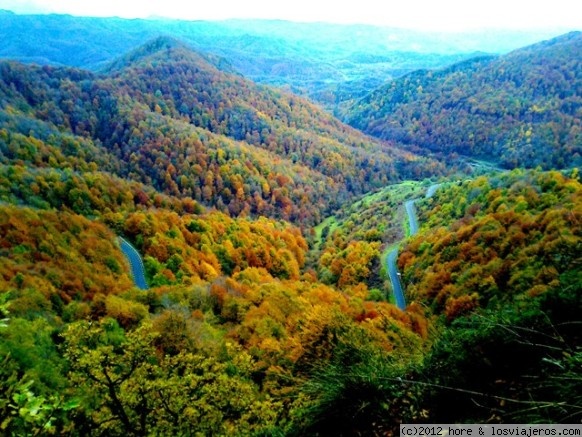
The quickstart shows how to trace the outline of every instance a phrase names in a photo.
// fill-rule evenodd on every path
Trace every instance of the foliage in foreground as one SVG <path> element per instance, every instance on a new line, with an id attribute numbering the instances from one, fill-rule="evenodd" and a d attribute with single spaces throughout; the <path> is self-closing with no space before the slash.
<path id="1" fill-rule="evenodd" d="M 531 233 L 503 257 L 506 263 L 518 262 L 509 272 L 519 272 L 524 252 L 535 264 L 542 245 L 549 243 L 546 260 L 562 259 L 555 272 L 481 291 L 479 303 L 456 312 L 421 293 L 423 281 L 415 283 L 420 303 L 411 303 L 405 313 L 386 303 L 370 301 L 366 284 L 356 281 L 339 289 L 320 283 L 304 265 L 307 247 L 302 236 L 293 226 L 272 220 L 232 219 L 220 213 L 189 213 L 150 208 L 97 212 L 97 220 L 90 220 L 71 211 L 48 211 L 2 205 L 3 255 L 10 263 L 3 263 L 0 344 L 3 357 L 0 408 L 2 432 L 15 434 L 70 435 L 390 435 L 404 422 L 560 422 L 580 419 L 580 269 L 572 248 L 579 242 L 579 181 L 558 173 L 518 172 L 441 188 L 434 199 L 420 202 L 421 222 L 431 229 L 411 239 L 401 258 L 406 276 L 421 279 L 440 265 L 430 257 L 451 257 L 455 253 L 425 245 L 449 235 L 448 245 L 465 241 L 451 237 L 465 227 L 474 227 L 476 244 L 498 228 L 484 226 L 511 213 L 514 225 Z M 119 255 L 107 225 L 129 236 L 144 253 L 154 289 L 141 292 L 124 283 L 128 271 L 123 261 L 104 263 L 101 270 L 83 270 L 85 256 Z M 469 269 L 475 277 L 455 282 L 455 300 L 475 294 L 474 284 L 490 283 L 476 264 L 486 256 L 463 259 L 458 251 L 459 268 Z M 74 292 L 63 293 L 58 285 L 71 261 L 79 264 L 86 277 Z M 109 280 L 110 291 L 91 294 L 92 275 Z M 502 247 L 508 232 L 489 239 L 489 251 Z M 100 242 L 90 254 L 79 241 L 81 235 Z M 201 275 L 203 262 L 213 267 L 212 274 Z M 36 268 L 51 269 L 55 274 L 44 277 Z M 47 250 L 69 257 L 45 257 Z"/>

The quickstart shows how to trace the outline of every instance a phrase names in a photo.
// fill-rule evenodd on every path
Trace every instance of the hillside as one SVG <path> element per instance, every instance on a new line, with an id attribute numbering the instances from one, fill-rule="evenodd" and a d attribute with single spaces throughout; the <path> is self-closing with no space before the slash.
<path id="1" fill-rule="evenodd" d="M 473 308 L 496 308 L 524 296 L 537 296 L 565 281 L 576 279 L 569 276 L 580 269 L 581 230 L 579 221 L 582 187 L 577 179 L 578 171 L 574 170 L 569 178 L 558 172 L 548 172 L 515 170 L 492 177 L 484 177 L 443 187 L 436 192 L 434 199 L 427 199 L 420 203 L 420 220 L 430 232 L 420 238 L 412 238 L 400 258 L 404 277 L 411 285 L 408 291 L 410 297 L 432 306 L 435 312 L 444 312 L 450 321 Z"/>
<path id="2" fill-rule="evenodd" d="M 435 161 L 412 154 L 365 136 L 300 98 L 266 87 L 259 86 L 238 75 L 219 69 L 220 60 L 203 57 L 175 40 L 160 38 L 114 62 L 104 76 L 76 69 L 30 66 L 6 62 L 0 64 L 0 96 L 3 125 L 9 132 L 19 132 L 31 141 L 37 139 L 67 155 L 76 154 L 79 148 L 90 155 L 85 162 L 95 161 L 99 169 L 150 185 L 169 194 L 189 197 L 230 214 L 258 214 L 278 217 L 307 224 L 316 222 L 326 212 L 354 196 L 402 178 L 442 172 L 444 168 Z M 64 134 L 78 144 L 63 151 L 60 139 Z M 31 150 L 24 158 L 30 162 L 37 158 Z M 8 141 L 21 141 L 20 137 L 10 136 Z"/>
<path id="3" fill-rule="evenodd" d="M 425 361 L 424 368 L 417 376 L 435 385 L 425 391 L 425 401 L 432 406 L 427 423 L 447 423 L 492 421 L 534 423 L 542 422 L 563 423 L 582 418 L 582 411 L 579 407 L 581 343 L 579 325 L 581 305 L 582 193 L 578 170 L 563 173 L 519 170 L 441 186 L 434 196 L 417 204 L 423 229 L 419 235 L 410 239 L 398 259 L 409 299 L 440 315 L 446 326 Z"/>
<path id="4" fill-rule="evenodd" d="M 222 57 L 197 51 L 180 40 L 161 36 L 110 61 L 99 73 L 77 68 L 0 61 L 0 435 L 137 436 L 162 435 L 262 436 L 398 436 L 400 423 L 577 423 L 582 419 L 581 320 L 582 187 L 578 169 L 505 171 L 475 160 L 458 171 L 449 159 L 446 164 L 363 134 L 300 97 L 246 80 Z M 393 306 L 381 256 L 398 245 L 398 264 L 408 306 Z M 420 227 L 415 236 L 408 236 L 404 203 L 415 198 Z M 533 60 L 541 48 L 567 52 L 568 37 L 530 48 Z M 130 262 L 143 264 L 148 289 L 142 289 L 132 280 Z M 499 62 L 505 57 L 483 58 L 453 67 L 449 71 Z M 137 249 L 132 262 L 124 256 L 119 236 Z M 435 180 L 440 184 L 432 197 L 423 197 Z M 554 97 L 576 103 L 579 93 Z M 578 87 L 574 73 L 563 80 Z M 580 124 L 580 114 L 574 111 L 570 121 Z M 566 88 L 556 79 L 556 90 Z"/>
<path id="5" fill-rule="evenodd" d="M 10 434 L 41 433 L 45 435 L 130 434 L 182 434 L 194 429 L 215 435 L 298 433 L 310 426 L 318 395 L 303 386 L 317 366 L 354 359 L 351 352 L 364 347 L 378 360 L 386 363 L 391 350 L 413 342 L 422 348 L 426 321 L 421 312 L 402 313 L 387 303 L 366 301 L 366 284 L 355 284 L 340 291 L 317 282 L 304 268 L 307 245 L 299 229 L 288 223 L 265 218 L 232 218 L 218 211 L 206 212 L 194 200 L 162 194 L 152 187 L 99 171 L 90 154 L 100 149 L 91 146 L 83 156 L 85 139 L 50 131 L 45 141 L 6 130 L 1 130 L 0 201 L 0 351 L 2 355 L 0 405 L 3 429 Z M 116 234 L 126 236 L 141 252 L 151 290 L 146 292 L 132 288 L 127 265 L 116 242 Z M 392 329 L 382 327 L 388 320 Z"/>
<path id="6" fill-rule="evenodd" d="M 392 247 L 405 237 L 405 213 L 402 207 L 405 200 L 419 197 L 426 188 L 419 182 L 408 181 L 389 186 L 365 196 L 353 203 L 346 204 L 314 229 L 313 248 L 310 254 L 313 258 L 309 260 L 317 272 L 320 281 L 342 287 L 352 284 L 364 282 L 372 289 L 371 293 L 378 297 L 390 295 L 390 288 L 381 274 L 381 253 L 385 252 L 387 247 Z"/>
<path id="7" fill-rule="evenodd" d="M 510 168 L 523 167 L 561 168 L 579 165 L 582 161 L 582 135 L 580 130 L 582 78 L 582 66 L 578 55 L 582 49 L 582 33 L 575 32 L 515 51 L 503 56 L 475 58 L 438 71 L 418 71 L 383 86 L 355 104 L 345 115 L 350 124 L 380 138 L 402 141 L 428 150 L 465 155 L 493 161 Z"/>
<path id="8" fill-rule="evenodd" d="M 217 22 L 169 20 L 165 19 L 127 20 L 116 18 L 93 18 L 62 15 L 19 15 L 4 11 L 0 16 L 0 27 L 4 30 L 0 36 L 0 58 L 45 64 L 75 67 L 97 71 L 118 57 L 154 38 L 165 35 L 186 41 L 199 51 L 227 58 L 236 70 L 256 82 L 284 87 L 319 102 L 331 109 L 344 102 L 361 97 L 386 81 L 417 69 L 442 67 L 466 58 L 477 52 L 505 52 L 558 34 L 549 32 L 511 32 L 497 33 L 477 32 L 461 34 L 418 32 L 372 26 L 251 20 L 234 20 Z"/>
<path id="9" fill-rule="evenodd" d="M 579 417 L 579 320 L 580 184 L 576 170 L 570 174 L 519 171 L 458 183 L 444 183 L 435 196 L 418 204 L 423 229 L 405 245 L 399 260 L 411 302 L 404 313 L 384 302 L 381 295 L 367 288 L 368 252 L 393 239 L 394 207 L 407 196 L 417 196 L 418 184 L 405 184 L 371 195 L 344 209 L 329 226 L 320 262 L 340 279 L 324 286 L 305 265 L 308 247 L 298 228 L 268 219 L 231 218 L 218 212 L 206 213 L 191 203 L 99 172 L 79 174 L 71 170 L 27 169 L 17 160 L 3 167 L 0 216 L 2 266 L 0 273 L 2 323 L 0 347 L 3 353 L 2 394 L 19 397 L 19 413 L 11 402 L 2 403 L 6 429 L 16 433 L 42 429 L 47 434 L 103 432 L 117 436 L 129 432 L 182 432 L 192 428 L 219 435 L 264 432 L 353 435 L 393 432 L 401 422 L 485 421 L 496 408 L 494 422 L 525 421 L 561 421 Z M 129 237 L 143 255 L 151 291 L 133 290 L 113 232 Z M 41 414 L 28 413 L 41 404 Z M 174 415 L 175 409 L 183 409 L 188 414 Z"/>
<path id="10" fill-rule="evenodd" d="M 430 327 L 439 330 L 418 368 L 408 370 L 404 387 L 413 404 L 424 410 L 412 419 L 416 423 L 466 423 L 473 422 L 512 423 L 516 421 L 561 423 L 580 417 L 580 343 L 579 321 L 582 235 L 581 222 L 582 190 L 578 169 L 564 173 L 517 170 L 478 177 L 473 180 L 443 182 L 431 198 L 422 198 L 416 202 L 421 226 L 419 234 L 404 240 L 400 250 L 399 265 L 410 308 L 424 307 L 434 318 Z M 315 262 L 322 281 L 342 286 L 358 279 L 380 289 L 370 289 L 369 299 L 381 299 L 388 286 L 378 282 L 378 250 L 402 238 L 403 202 L 425 192 L 420 184 L 406 183 L 389 187 L 346 207 L 316 228 Z M 357 399 L 366 399 L 366 395 L 349 392 L 332 407 L 343 410 L 323 419 L 319 429 L 342 429 L 342 416 L 351 412 L 350 403 Z M 324 375 L 345 382 L 344 372 L 339 368 Z M 318 388 L 332 391 L 332 385 L 323 378 Z"/>

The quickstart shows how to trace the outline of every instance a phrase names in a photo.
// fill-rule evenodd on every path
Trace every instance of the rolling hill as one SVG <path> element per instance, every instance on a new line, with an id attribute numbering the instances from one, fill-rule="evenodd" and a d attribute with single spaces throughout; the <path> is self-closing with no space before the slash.
<path id="1" fill-rule="evenodd" d="M 521 49 L 499 57 L 479 57 L 436 71 L 417 71 L 379 88 L 352 106 L 345 118 L 350 124 L 380 138 L 401 141 L 433 151 L 460 154 L 497 162 L 506 167 L 522 167 L 563 168 L 582 164 L 582 130 L 580 125 L 582 97 L 582 65 L 578 56 L 582 49 L 582 32 L 574 32 Z"/>
<path id="2" fill-rule="evenodd" d="M 61 66 L 0 61 L 0 432 L 9 435 L 107 435 L 326 436 L 397 435 L 400 423 L 574 423 L 582 417 L 580 259 L 582 240 L 582 190 L 579 169 L 501 171 L 487 164 L 461 174 L 428 156 L 421 147 L 374 139 L 343 123 L 301 97 L 247 80 L 229 60 L 162 36 L 102 64 L 100 72 Z M 440 80 L 455 72 L 462 77 L 480 78 L 495 103 L 484 101 L 481 110 L 504 111 L 501 70 L 492 67 L 504 61 L 516 96 L 530 89 L 536 104 L 559 103 L 561 125 L 580 125 L 578 80 L 576 59 L 569 59 L 574 34 L 499 58 L 482 57 L 433 74 L 439 79 L 421 86 L 441 92 Z M 392 306 L 380 255 L 397 244 L 407 307 Z M 440 186 L 434 196 L 417 200 L 420 228 L 415 236 L 405 237 L 403 204 L 422 195 L 437 178 Z M 128 240 L 141 256 L 149 290 L 141 290 L 133 280 L 118 237 Z M 526 87 L 514 70 L 525 71 L 524 60 L 553 79 L 533 81 L 541 87 Z M 475 110 L 464 119 L 450 108 L 451 122 L 467 126 L 486 115 Z M 398 91 L 412 102 L 422 91 L 411 85 Z M 511 128 L 519 122 L 508 115 L 499 129 Z M 550 110 L 534 127 L 555 120 Z M 575 164 L 576 153 L 556 151 Z M 94 42 L 96 52 L 108 46 L 105 39 Z M 243 38 L 260 52 L 261 42 Z M 475 144 L 474 155 L 489 157 Z M 453 81 L 451 93 L 465 90 Z M 51 44 L 34 41 L 49 52 Z M 435 105 L 444 95 L 432 94 Z M 426 71 L 409 76 L 424 79 Z"/>
<path id="3" fill-rule="evenodd" d="M 88 145 L 81 148 L 98 161 L 100 169 L 147 184 L 170 194 L 186 196 L 234 215 L 246 213 L 275 216 L 306 224 L 319 220 L 323 213 L 352 197 L 401 178 L 414 177 L 443 172 L 443 167 L 435 161 L 406 152 L 394 146 L 365 136 L 305 100 L 269 87 L 260 86 L 230 71 L 221 59 L 200 55 L 178 41 L 168 38 L 159 38 L 110 64 L 107 72 L 100 75 L 82 70 L 48 66 L 40 67 L 8 62 L 0 64 L 0 97 L 4 127 L 13 132 L 40 139 L 58 149 L 55 139 L 66 135 Z M 76 153 L 77 147 L 63 153 Z"/>
<path id="4" fill-rule="evenodd" d="M 559 32 L 509 32 L 495 33 L 479 32 L 458 34 L 421 32 L 371 26 L 318 23 L 302 23 L 262 20 L 234 20 L 215 22 L 159 19 L 137 20 L 79 17 L 63 15 L 20 15 L 0 10 L 0 58 L 45 64 L 75 67 L 97 71 L 115 59 L 159 36 L 170 36 L 185 41 L 199 51 L 227 58 L 236 70 L 255 82 L 284 87 L 325 105 L 330 110 L 345 102 L 361 97 L 388 80 L 419 68 L 437 68 L 468 58 L 478 52 L 502 53 L 559 34 Z"/>

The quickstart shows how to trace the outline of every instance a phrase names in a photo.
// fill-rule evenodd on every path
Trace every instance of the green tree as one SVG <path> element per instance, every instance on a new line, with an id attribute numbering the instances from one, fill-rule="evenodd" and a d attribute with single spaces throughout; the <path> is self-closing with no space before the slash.
<path id="1" fill-rule="evenodd" d="M 225 344 L 223 361 L 211 356 L 184 352 L 171 356 L 159 356 L 154 345 L 159 334 L 147 322 L 133 331 L 124 332 L 113 319 L 105 319 L 98 323 L 77 322 L 68 326 L 64 335 L 64 353 L 71 366 L 70 377 L 82 402 L 83 413 L 76 416 L 76 427 L 84 432 L 95 432 L 116 435 L 142 436 L 149 435 L 247 435 L 272 429 L 281 415 L 281 405 L 268 398 L 262 398 L 249 376 L 253 365 L 249 355 Z"/>

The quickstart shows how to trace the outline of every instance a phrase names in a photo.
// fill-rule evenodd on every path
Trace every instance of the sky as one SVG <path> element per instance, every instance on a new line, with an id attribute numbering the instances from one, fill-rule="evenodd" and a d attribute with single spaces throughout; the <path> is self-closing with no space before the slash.
<path id="1" fill-rule="evenodd" d="M 553 29 L 582 30 L 582 1 L 576 0 L 342 0 L 143 0 L 0 0 L 0 9 L 7 9 L 19 13 L 67 13 L 73 15 L 87 16 L 135 18 L 161 17 L 194 20 L 217 20 L 235 18 L 279 19 L 304 22 L 320 21 L 339 23 L 362 23 L 424 30 L 457 31 L 483 29 Z"/>

